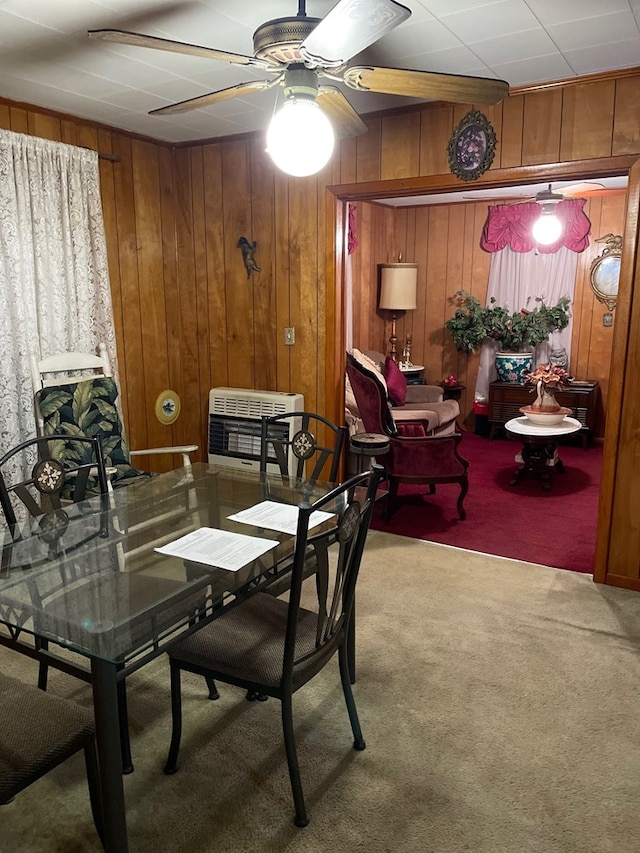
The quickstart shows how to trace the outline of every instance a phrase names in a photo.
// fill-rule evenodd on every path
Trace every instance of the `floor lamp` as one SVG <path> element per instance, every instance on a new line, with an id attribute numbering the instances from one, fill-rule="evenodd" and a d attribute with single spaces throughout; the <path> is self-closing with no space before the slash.
<path id="1" fill-rule="evenodd" d="M 413 263 L 380 264 L 381 276 L 381 283 L 379 303 L 379 309 L 392 311 L 392 326 L 391 335 L 389 339 L 390 349 L 389 355 L 397 362 L 397 353 L 396 346 L 397 342 L 396 329 L 397 312 L 417 309 L 417 264 Z"/>

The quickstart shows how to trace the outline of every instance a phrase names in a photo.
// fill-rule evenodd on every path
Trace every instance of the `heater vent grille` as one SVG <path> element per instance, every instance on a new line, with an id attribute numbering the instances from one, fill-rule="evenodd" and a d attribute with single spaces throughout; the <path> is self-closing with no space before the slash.
<path id="1" fill-rule="evenodd" d="M 304 395 L 292 393 L 264 391 L 220 387 L 211 389 L 209 396 L 209 462 L 230 466 L 259 468 L 260 450 L 261 418 L 304 410 Z M 298 418 L 283 424 L 284 438 L 289 430 L 292 436 L 299 427 Z M 276 465 L 270 464 L 267 469 L 276 470 Z"/>

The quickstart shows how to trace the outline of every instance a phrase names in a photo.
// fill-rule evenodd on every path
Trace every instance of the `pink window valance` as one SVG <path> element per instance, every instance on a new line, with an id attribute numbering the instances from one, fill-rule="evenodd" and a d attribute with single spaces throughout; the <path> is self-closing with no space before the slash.
<path id="1" fill-rule="evenodd" d="M 532 236 L 533 225 L 541 213 L 541 206 L 536 202 L 512 205 L 499 205 L 490 207 L 480 241 L 481 247 L 488 252 L 498 252 L 508 245 L 515 252 L 528 252 L 535 248 L 541 253 L 554 253 L 564 246 L 574 252 L 583 252 L 589 244 L 590 221 L 584 212 L 585 199 L 566 199 L 557 203 L 554 211 L 563 223 L 562 235 L 558 241 L 549 245 L 538 244 Z"/>

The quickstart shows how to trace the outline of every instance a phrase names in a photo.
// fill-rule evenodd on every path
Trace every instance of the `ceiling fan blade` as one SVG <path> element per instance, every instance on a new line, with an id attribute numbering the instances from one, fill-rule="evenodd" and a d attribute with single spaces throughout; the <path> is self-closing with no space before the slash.
<path id="1" fill-rule="evenodd" d="M 353 108 L 342 92 L 333 86 L 320 86 L 316 101 L 318 105 L 326 114 L 330 120 L 338 136 L 342 138 L 355 137 L 367 131 L 367 126 Z"/>
<path id="2" fill-rule="evenodd" d="M 149 115 L 167 115 L 180 113 L 212 105 L 239 96 L 265 90 L 277 84 L 284 75 L 280 75 L 274 79 L 266 81 L 254 81 L 246 82 L 208 94 L 183 101 L 150 111 Z"/>
<path id="3" fill-rule="evenodd" d="M 605 188 L 604 184 L 596 182 L 582 182 L 558 189 L 557 192 L 566 197 L 576 198 L 598 193 Z"/>
<path id="4" fill-rule="evenodd" d="M 411 15 L 412 11 L 394 0 L 340 0 L 301 44 L 299 50 L 304 59 L 312 64 L 327 68 L 337 67 L 344 64 L 352 57 L 381 38 L 405 20 Z"/>
<path id="5" fill-rule="evenodd" d="M 355 89 L 428 100 L 439 100 L 451 102 L 489 104 L 497 103 L 508 95 L 509 87 L 508 83 L 498 79 L 446 74 L 441 73 L 368 66 L 353 66 L 344 72 L 344 83 Z"/>
<path id="6" fill-rule="evenodd" d="M 89 30 L 87 34 L 90 38 L 139 47 L 149 48 L 193 56 L 226 61 L 233 64 L 257 66 L 268 70 L 272 66 L 264 60 L 254 57 L 237 54 L 206 47 L 120 30 L 101 29 L 103 30 Z"/>
<path id="7" fill-rule="evenodd" d="M 534 201 L 534 197 L 523 194 L 513 193 L 506 190 L 503 192 L 498 192 L 494 194 L 479 195 L 471 194 L 466 194 L 461 197 L 466 201 L 482 202 L 487 201 L 499 203 L 503 202 L 516 204 L 517 203 L 523 203 L 527 201 Z"/>

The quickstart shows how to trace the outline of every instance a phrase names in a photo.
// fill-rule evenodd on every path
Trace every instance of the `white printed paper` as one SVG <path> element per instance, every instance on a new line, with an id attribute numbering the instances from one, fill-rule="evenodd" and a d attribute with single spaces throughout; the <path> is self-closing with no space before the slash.
<path id="1" fill-rule="evenodd" d="M 267 500 L 238 513 L 228 516 L 228 519 L 263 528 L 275 530 L 293 535 L 296 535 L 299 511 L 297 506 Z M 310 515 L 309 529 L 317 526 L 332 517 L 335 514 L 322 511 L 315 511 Z"/>
<path id="2" fill-rule="evenodd" d="M 189 561 L 213 566 L 232 571 L 236 571 L 249 564 L 278 544 L 277 541 L 240 534 L 207 527 L 202 527 L 166 545 L 154 549 L 159 553 L 182 558 Z"/>

